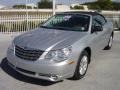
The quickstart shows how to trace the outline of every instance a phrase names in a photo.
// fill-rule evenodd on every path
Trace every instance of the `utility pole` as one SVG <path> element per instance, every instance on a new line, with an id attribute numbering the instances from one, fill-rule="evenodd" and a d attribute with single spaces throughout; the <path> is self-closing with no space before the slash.
<path id="1" fill-rule="evenodd" d="M 28 30 L 29 29 L 28 24 L 28 10 L 27 6 L 28 0 L 26 0 L 26 19 L 27 23 L 25 24 L 27 24 L 26 29 Z"/>
<path id="2" fill-rule="evenodd" d="M 53 14 L 54 16 L 56 12 L 55 9 L 56 11 L 55 5 L 56 7 L 56 0 L 53 0 Z"/>

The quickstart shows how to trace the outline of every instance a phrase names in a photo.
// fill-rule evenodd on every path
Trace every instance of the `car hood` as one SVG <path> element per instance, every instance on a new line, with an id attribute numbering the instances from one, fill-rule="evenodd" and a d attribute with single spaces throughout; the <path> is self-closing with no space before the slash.
<path id="1" fill-rule="evenodd" d="M 85 36 L 86 34 L 85 32 L 71 31 L 60 30 L 50 29 L 38 28 L 40 29 L 36 29 L 36 30 L 25 33 L 15 38 L 14 41 L 15 45 L 17 45 L 21 47 L 26 47 L 35 49 L 44 50 L 44 51 L 48 49 L 49 48 L 51 48 L 53 50 L 60 49 L 70 46 L 75 42 Z"/>

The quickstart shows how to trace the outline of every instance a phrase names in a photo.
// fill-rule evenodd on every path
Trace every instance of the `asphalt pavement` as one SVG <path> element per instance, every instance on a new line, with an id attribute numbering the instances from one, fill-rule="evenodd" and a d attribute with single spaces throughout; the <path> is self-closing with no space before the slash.
<path id="1" fill-rule="evenodd" d="M 7 49 L 11 41 L 14 37 L 15 36 L 10 36 L 10 35 L 6 37 L 2 34 L 0 34 L 0 90 L 120 90 L 120 32 L 116 32 L 115 35 L 114 39 L 114 43 L 112 49 L 107 51 L 101 50 L 99 54 L 93 58 L 85 77 L 80 80 L 75 81 L 73 80 L 66 79 L 60 82 L 54 83 L 38 79 L 28 77 L 20 74 L 15 71 L 7 65 L 6 54 Z"/>

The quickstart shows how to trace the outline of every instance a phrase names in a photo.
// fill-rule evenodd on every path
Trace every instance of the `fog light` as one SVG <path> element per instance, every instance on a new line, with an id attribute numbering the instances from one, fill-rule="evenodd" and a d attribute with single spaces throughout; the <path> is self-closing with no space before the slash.
<path id="1" fill-rule="evenodd" d="M 55 81 L 59 79 L 59 76 L 57 75 L 51 75 L 51 77 L 50 77 L 52 81 Z"/>

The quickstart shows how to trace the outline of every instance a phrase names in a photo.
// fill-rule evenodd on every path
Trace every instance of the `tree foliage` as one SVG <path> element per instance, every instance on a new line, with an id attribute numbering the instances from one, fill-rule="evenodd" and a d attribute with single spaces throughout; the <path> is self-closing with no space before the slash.
<path id="1" fill-rule="evenodd" d="M 113 4 L 113 9 L 116 10 L 120 10 L 120 3 L 115 2 L 111 3 Z"/>
<path id="2" fill-rule="evenodd" d="M 38 2 L 38 8 L 43 9 L 48 9 L 52 8 L 52 1 L 48 0 L 40 0 L 42 1 Z"/>
<path id="3" fill-rule="evenodd" d="M 113 9 L 112 1 L 110 0 L 98 0 L 97 3 L 101 9 L 105 10 L 109 10 Z"/>
<path id="4" fill-rule="evenodd" d="M 26 5 L 14 5 L 13 8 L 18 9 L 26 9 Z M 31 6 L 27 6 L 27 9 L 32 9 L 32 7 Z"/>
<path id="5" fill-rule="evenodd" d="M 103 10 L 120 10 L 120 3 L 114 2 L 113 2 L 110 0 L 98 0 L 95 2 L 85 3 L 86 6 L 87 4 L 89 9 Z"/>

